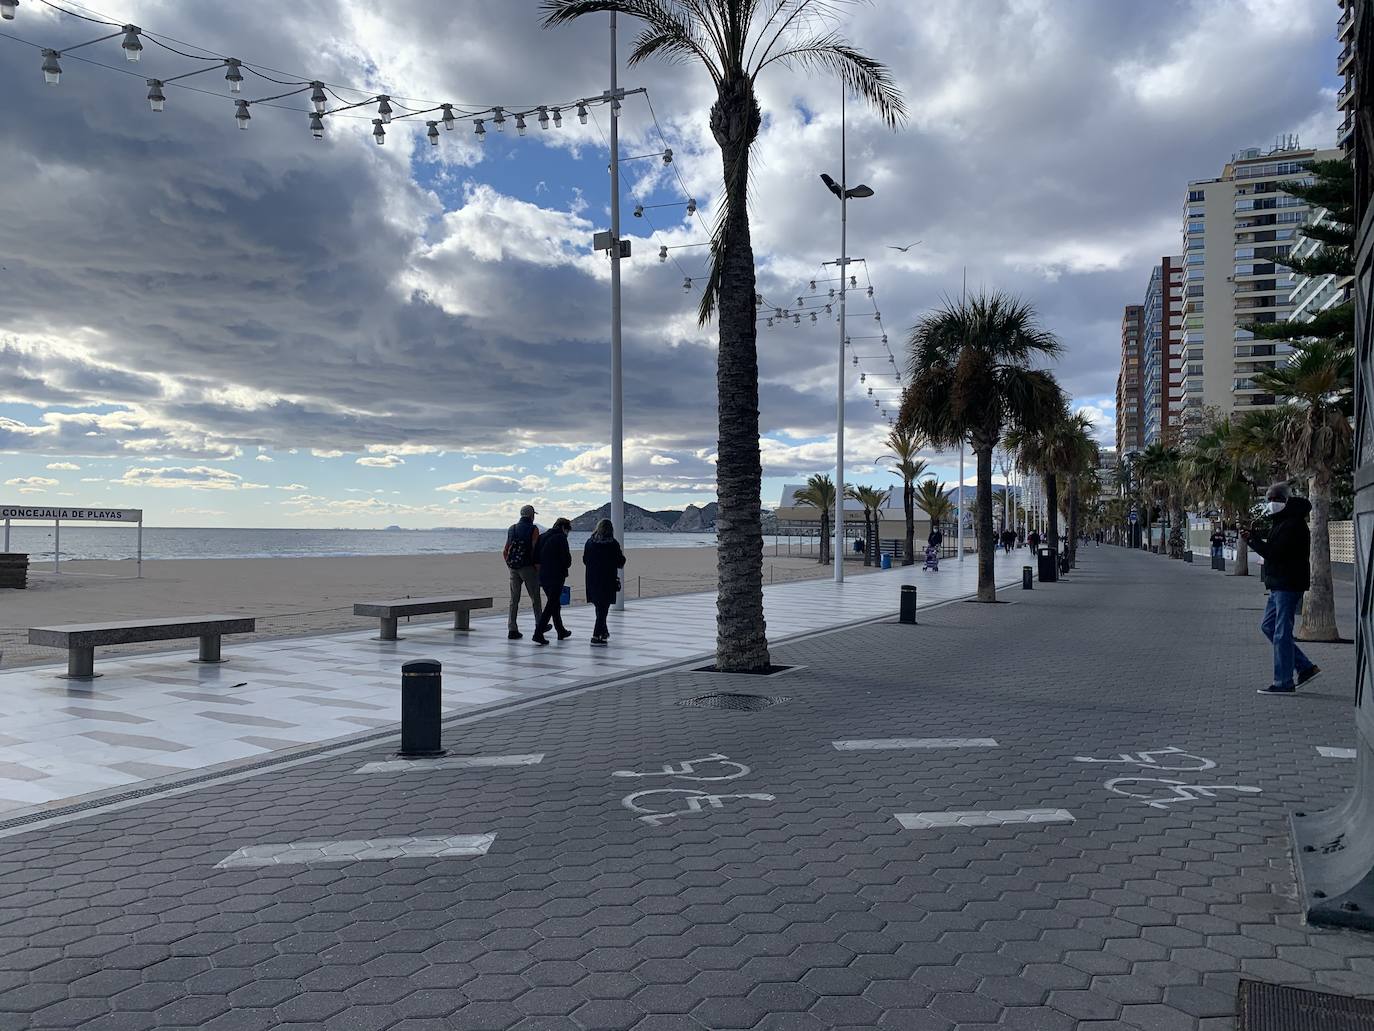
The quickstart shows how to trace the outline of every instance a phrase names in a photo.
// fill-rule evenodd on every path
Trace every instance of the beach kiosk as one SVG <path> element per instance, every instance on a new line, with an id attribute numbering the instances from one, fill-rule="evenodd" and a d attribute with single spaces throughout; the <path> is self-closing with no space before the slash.
<path id="1" fill-rule="evenodd" d="M 138 509 L 30 506 L 22 505 L 0 505 L 0 517 L 3 521 L 3 551 L 7 553 L 10 549 L 11 525 L 13 521 L 29 521 L 50 522 L 54 524 L 53 572 L 61 576 L 60 559 L 60 530 L 63 522 L 74 523 L 105 522 L 133 523 L 137 525 L 136 547 L 136 578 L 142 578 L 143 511 Z"/>

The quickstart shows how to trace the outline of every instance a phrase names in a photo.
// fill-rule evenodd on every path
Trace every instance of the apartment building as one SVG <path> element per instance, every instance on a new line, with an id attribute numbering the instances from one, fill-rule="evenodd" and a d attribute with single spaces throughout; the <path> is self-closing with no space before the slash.
<path id="1" fill-rule="evenodd" d="M 1288 256 L 1299 239 L 1297 229 L 1313 215 L 1306 202 L 1283 192 L 1283 184 L 1308 179 L 1307 166 L 1314 160 L 1339 159 L 1341 151 L 1302 148 L 1295 137 L 1285 137 L 1267 152 L 1254 147 L 1234 154 L 1218 178 L 1190 181 L 1184 206 L 1181 393 L 1180 422 L 1184 438 L 1199 433 L 1207 408 L 1227 413 L 1271 406 L 1276 400 L 1253 383 L 1253 373 L 1276 364 L 1292 349 L 1280 342 L 1256 341 L 1244 324 L 1284 321 L 1292 314 L 1296 277 L 1274 260 Z"/>
<path id="2" fill-rule="evenodd" d="M 1337 59 L 1337 74 L 1343 78 L 1343 84 L 1337 95 L 1337 104 L 1342 117 L 1337 133 L 1337 147 L 1346 158 L 1353 160 L 1355 129 L 1355 80 L 1354 37 L 1356 0 L 1336 0 L 1340 13 L 1337 25 L 1337 40 L 1341 47 Z"/>
<path id="3" fill-rule="evenodd" d="M 1127 305 L 1124 310 L 1121 332 L 1121 358 L 1116 400 L 1116 449 L 1120 455 L 1144 449 L 1144 414 L 1142 402 L 1142 379 L 1141 350 L 1144 333 L 1144 307 L 1140 305 Z"/>
<path id="4" fill-rule="evenodd" d="M 1143 427 L 1142 442 L 1147 447 L 1154 442 L 1178 437 L 1182 401 L 1183 350 L 1181 341 L 1184 262 L 1180 256 L 1163 257 L 1152 270 L 1145 294 L 1141 349 L 1142 382 L 1141 403 Z"/>

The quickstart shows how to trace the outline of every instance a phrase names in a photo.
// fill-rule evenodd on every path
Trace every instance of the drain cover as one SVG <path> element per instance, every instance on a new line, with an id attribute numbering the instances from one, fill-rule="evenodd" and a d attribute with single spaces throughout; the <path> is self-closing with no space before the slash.
<path id="1" fill-rule="evenodd" d="M 1361 1000 L 1333 994 L 1293 988 L 1242 979 L 1238 988 L 1238 1016 L 1237 1031 L 1367 1031 L 1374 1026 L 1374 1000 Z"/>
<path id="2" fill-rule="evenodd" d="M 734 693 L 710 693 L 681 701 L 677 704 L 681 706 L 721 709 L 740 711 L 758 711 L 788 701 L 788 698 L 780 696 L 768 696 Z"/>

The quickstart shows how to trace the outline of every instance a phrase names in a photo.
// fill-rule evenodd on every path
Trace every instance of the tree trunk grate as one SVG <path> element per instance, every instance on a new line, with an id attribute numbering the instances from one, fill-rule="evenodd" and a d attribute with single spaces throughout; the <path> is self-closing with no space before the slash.
<path id="1" fill-rule="evenodd" d="M 735 711 L 758 711 L 788 701 L 788 697 L 778 696 L 766 696 L 736 693 L 720 692 L 702 695 L 680 701 L 678 706 L 720 709 Z"/>
<path id="2" fill-rule="evenodd" d="M 1250 980 L 1241 980 L 1238 987 L 1237 1002 L 1238 1006 L 1237 1031 L 1365 1031 L 1374 1025 L 1374 1000 L 1364 1000 L 1328 993 L 1288 987 Z"/>

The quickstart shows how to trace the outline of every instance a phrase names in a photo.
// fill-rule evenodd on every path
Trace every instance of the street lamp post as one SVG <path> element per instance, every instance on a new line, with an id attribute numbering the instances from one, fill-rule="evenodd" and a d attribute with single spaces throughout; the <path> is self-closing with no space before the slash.
<path id="1" fill-rule="evenodd" d="M 844 469 L 844 409 L 846 374 L 845 361 L 847 268 L 847 199 L 872 197 L 874 191 L 863 183 L 851 189 L 847 187 L 845 96 L 842 88 L 841 107 L 841 175 L 839 184 L 824 172 L 820 176 L 827 187 L 841 202 L 841 249 L 837 264 L 839 283 L 839 329 L 837 371 L 836 502 L 833 545 L 834 579 L 836 583 L 843 583 L 845 486 Z"/>

